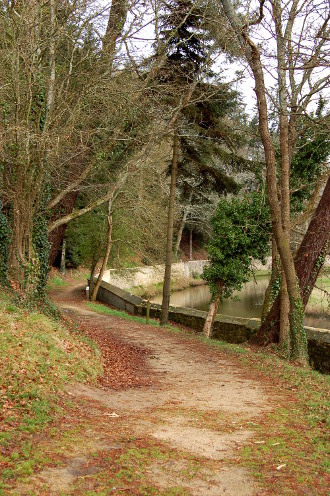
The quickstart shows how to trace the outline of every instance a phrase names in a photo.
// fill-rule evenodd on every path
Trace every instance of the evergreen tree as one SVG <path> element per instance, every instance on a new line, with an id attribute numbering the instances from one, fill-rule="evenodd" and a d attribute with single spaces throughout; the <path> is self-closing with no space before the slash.
<path id="1" fill-rule="evenodd" d="M 205 322 L 204 329 L 205 336 L 211 337 L 212 328 L 219 304 L 223 298 L 229 298 L 235 290 L 240 290 L 243 283 L 248 281 L 252 271 L 251 266 L 252 259 L 258 259 L 263 260 L 268 251 L 268 242 L 270 230 L 269 211 L 265 204 L 264 196 L 259 193 L 253 193 L 240 199 L 234 197 L 229 201 L 225 199 L 220 200 L 215 214 L 212 219 L 213 235 L 207 247 L 210 263 L 204 270 L 203 277 L 209 284 L 212 297 L 208 315 Z"/>
<path id="2" fill-rule="evenodd" d="M 161 78 L 165 81 L 172 81 L 176 83 L 193 82 L 197 73 L 205 62 L 206 57 L 209 46 L 203 24 L 203 13 L 200 3 L 197 7 L 192 0 L 171 0 L 165 3 L 165 8 L 160 20 L 160 35 L 161 45 L 157 47 L 158 54 L 166 53 L 165 63 L 161 72 Z"/>
<path id="3" fill-rule="evenodd" d="M 245 162 L 235 153 L 243 138 L 230 124 L 229 114 L 239 106 L 236 93 L 231 91 L 227 85 L 207 82 L 211 75 L 209 55 L 211 48 L 211 39 L 205 24 L 205 12 L 208 2 L 196 4 L 189 0 L 173 0 L 165 3 L 165 9 L 160 20 L 160 36 L 161 42 L 157 48 L 157 53 L 165 58 L 162 68 L 157 76 L 162 98 L 168 106 L 172 106 L 176 115 L 173 131 L 173 154 L 171 166 L 171 183 L 166 258 L 161 323 L 167 322 L 170 293 L 170 277 L 173 247 L 174 202 L 177 183 L 177 175 L 184 200 L 199 201 L 202 197 L 204 191 L 221 193 L 225 191 L 234 192 L 240 188 L 225 170 L 222 163 L 231 164 Z"/>
<path id="4" fill-rule="evenodd" d="M 176 108 L 182 105 L 182 100 L 189 102 L 197 79 L 201 77 L 202 67 L 205 62 L 206 56 L 205 35 L 203 30 L 202 18 L 200 9 L 195 7 L 193 2 L 189 0 L 172 0 L 165 3 L 165 9 L 160 20 L 160 45 L 156 47 L 158 55 L 166 57 L 162 69 L 157 76 L 162 92 L 162 98 L 166 99 L 166 104 Z M 174 120 L 173 131 L 173 152 L 171 164 L 171 175 L 170 198 L 168 212 L 167 243 L 161 319 L 161 324 L 167 324 L 170 296 L 171 269 L 173 249 L 174 207 L 176 187 L 176 182 L 179 158 L 179 140 L 180 130 L 179 126 L 180 116 L 177 115 Z"/>
<path id="5" fill-rule="evenodd" d="M 317 181 L 324 169 L 324 165 L 328 159 L 330 151 L 329 126 L 330 118 L 330 112 L 324 112 L 326 105 L 326 101 L 320 97 L 316 112 L 306 116 L 302 116 L 297 127 L 298 139 L 291 165 L 290 187 L 291 191 L 291 209 L 293 214 L 296 214 L 304 209 L 314 190 Z"/>

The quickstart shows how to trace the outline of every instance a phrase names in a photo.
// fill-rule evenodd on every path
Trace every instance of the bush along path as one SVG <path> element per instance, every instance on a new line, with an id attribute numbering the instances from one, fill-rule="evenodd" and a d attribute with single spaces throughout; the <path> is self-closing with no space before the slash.
<path id="1" fill-rule="evenodd" d="M 52 297 L 64 314 L 67 322 L 76 321 L 85 339 L 95 342 L 100 352 L 96 367 L 102 364 L 103 371 L 94 382 L 66 381 L 66 388 L 59 388 L 55 393 L 59 409 L 51 415 L 51 421 L 21 438 L 17 435 L 4 442 L 1 460 L 6 471 L 1 494 L 44 495 L 181 495 L 318 495 L 327 494 L 326 461 L 326 395 L 328 391 L 328 378 L 312 371 L 295 368 L 271 354 L 264 355 L 248 347 L 238 347 L 205 340 L 183 330 L 146 324 L 140 319 L 123 315 L 104 306 L 85 302 L 81 287 L 63 287 L 53 291 Z M 64 351 L 69 364 L 71 350 L 68 344 Z M 21 468 L 15 472 L 15 464 L 19 463 Z"/>

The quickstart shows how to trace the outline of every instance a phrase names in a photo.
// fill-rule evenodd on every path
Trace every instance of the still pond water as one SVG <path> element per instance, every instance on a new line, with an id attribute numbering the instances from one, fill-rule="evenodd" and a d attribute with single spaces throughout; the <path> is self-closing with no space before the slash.
<path id="1" fill-rule="evenodd" d="M 268 276 L 264 277 L 259 277 L 255 280 L 251 280 L 244 285 L 241 292 L 234 295 L 239 296 L 240 301 L 230 298 L 223 301 L 219 307 L 218 313 L 221 314 L 246 318 L 260 318 L 262 310 L 264 296 L 268 283 Z M 210 299 L 210 293 L 207 284 L 200 286 L 190 287 L 183 290 L 172 293 L 170 304 L 176 306 L 192 308 L 207 311 Z M 330 329 L 330 316 L 324 315 L 318 317 L 307 315 L 305 318 L 305 325 L 320 328 Z M 162 296 L 158 296 L 153 299 L 153 303 L 161 303 Z"/>

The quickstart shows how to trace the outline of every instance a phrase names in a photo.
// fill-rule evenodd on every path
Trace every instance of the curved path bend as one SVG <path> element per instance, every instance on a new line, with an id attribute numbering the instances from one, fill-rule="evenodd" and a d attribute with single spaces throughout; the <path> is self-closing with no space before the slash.
<path id="1" fill-rule="evenodd" d="M 263 494 L 256 481 L 240 463 L 240 451 L 244 446 L 258 441 L 257 433 L 253 429 L 275 403 L 268 385 L 247 376 L 247 370 L 236 361 L 230 358 L 218 348 L 211 347 L 185 332 L 176 333 L 168 329 L 150 326 L 90 311 L 85 305 L 81 292 L 75 287 L 53 292 L 53 298 L 57 305 L 73 319 L 90 328 L 97 327 L 105 335 L 137 349 L 147 350 L 144 369 L 139 373 L 147 375 L 150 385 L 122 390 L 116 390 L 79 384 L 70 391 L 70 395 L 86 399 L 92 405 L 100 404 L 107 409 L 114 422 L 124 421 L 132 434 L 164 442 L 173 454 L 173 458 L 169 460 L 153 460 L 145 468 L 145 475 L 148 481 L 160 490 L 181 486 L 186 494 L 200 496 L 249 496 Z M 191 458 L 201 461 L 200 469 L 192 476 L 188 475 Z M 177 453 L 188 455 L 177 457 Z"/>

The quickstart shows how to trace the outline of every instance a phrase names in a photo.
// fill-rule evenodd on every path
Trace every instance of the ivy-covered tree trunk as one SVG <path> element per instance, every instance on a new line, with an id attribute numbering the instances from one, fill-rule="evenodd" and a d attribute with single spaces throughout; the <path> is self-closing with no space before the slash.
<path id="1" fill-rule="evenodd" d="M 19 209 L 13 217 L 13 224 L 10 239 L 11 255 L 9 259 L 9 271 L 11 283 L 15 289 L 19 289 L 23 294 L 23 298 L 27 301 L 37 302 L 38 299 L 43 300 L 46 295 L 46 285 L 49 269 L 49 259 L 50 245 L 48 239 L 48 226 L 45 205 L 46 201 L 41 200 L 38 210 L 35 212 L 31 210 L 28 215 L 22 214 Z"/>
<path id="2" fill-rule="evenodd" d="M 3 211 L 2 203 L 0 199 L 0 285 L 7 285 L 8 281 L 8 269 L 9 253 L 10 231 L 8 220 L 6 216 Z"/>
<path id="3" fill-rule="evenodd" d="M 267 169 L 266 173 L 268 192 L 268 199 L 270 207 L 273 231 L 279 253 L 281 259 L 282 269 L 285 275 L 287 289 L 290 305 L 290 332 L 292 340 L 292 357 L 303 364 L 307 364 L 307 341 L 303 323 L 303 310 L 300 293 L 298 288 L 296 275 L 292 253 L 290 247 L 290 233 L 287 219 L 283 215 L 278 200 L 276 165 L 274 146 L 269 132 L 268 121 L 267 107 L 264 82 L 259 53 L 254 46 L 251 58 L 251 67 L 255 74 L 256 90 L 258 100 L 259 118 L 259 129 L 265 152 Z"/>
<path id="4" fill-rule="evenodd" d="M 30 264 L 32 264 L 33 252 L 33 247 L 32 243 L 34 215 L 33 208 L 28 206 L 26 201 L 27 192 L 17 184 L 19 191 L 15 192 L 12 205 L 12 231 L 10 243 L 9 260 L 10 275 L 14 285 L 18 285 L 20 291 L 25 291 L 26 287 L 31 286 L 27 279 L 31 279 L 30 268 Z"/>
<path id="5" fill-rule="evenodd" d="M 328 250 L 330 226 L 330 177 L 326 185 L 319 203 L 312 218 L 306 233 L 295 257 L 295 265 L 298 278 L 300 291 L 302 298 L 302 302 L 305 308 Z M 277 342 L 279 339 L 280 300 L 281 298 L 277 297 L 272 307 L 253 340 L 257 344 L 263 345 L 272 342 Z"/>
<path id="6" fill-rule="evenodd" d="M 267 316 L 279 292 L 280 286 L 280 264 L 277 250 L 276 243 L 272 236 L 272 263 L 270 280 L 265 293 L 264 301 L 262 310 L 261 321 L 263 322 Z"/>
<path id="7" fill-rule="evenodd" d="M 283 270 L 281 276 L 280 301 L 280 324 L 279 343 L 282 350 L 287 358 L 291 357 L 290 356 L 291 350 L 290 327 L 290 302 L 287 287 L 285 274 Z"/>

